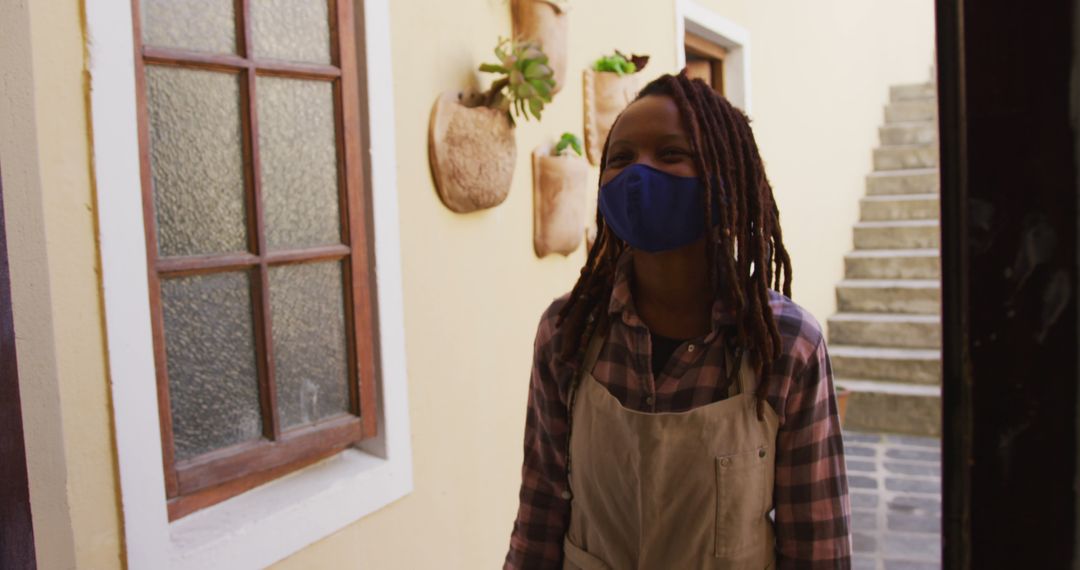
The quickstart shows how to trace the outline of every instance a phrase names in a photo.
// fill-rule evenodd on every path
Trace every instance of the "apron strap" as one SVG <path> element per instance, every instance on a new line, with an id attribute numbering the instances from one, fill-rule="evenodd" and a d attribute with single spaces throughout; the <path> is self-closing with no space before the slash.
<path id="1" fill-rule="evenodd" d="M 735 377 L 738 372 L 741 376 L 741 366 L 743 362 L 743 357 L 744 352 L 740 347 L 733 350 L 727 350 L 725 353 L 725 359 L 726 377 L 729 385 L 727 395 L 728 399 L 742 392 L 740 378 Z"/>
<path id="2" fill-rule="evenodd" d="M 590 339 L 585 355 L 579 377 L 582 377 L 586 374 L 590 373 L 596 362 L 605 340 L 605 335 L 597 334 L 598 330 L 594 332 Z"/>
<path id="3" fill-rule="evenodd" d="M 598 331 L 594 330 L 589 340 L 584 358 L 580 369 L 576 371 L 568 388 L 567 399 L 568 421 L 572 420 L 573 406 L 577 390 L 585 376 L 590 373 L 598 359 L 599 353 L 603 346 L 606 336 Z"/>
<path id="4" fill-rule="evenodd" d="M 732 397 L 738 394 L 746 394 L 753 395 L 757 384 L 755 371 L 750 359 L 742 348 L 737 348 L 733 351 L 729 351 L 725 354 L 728 382 L 729 380 L 728 397 Z"/>
<path id="5" fill-rule="evenodd" d="M 741 393 L 746 394 L 753 398 L 755 392 L 757 387 L 757 380 L 755 371 L 751 361 L 752 359 L 748 357 L 744 354 L 741 364 L 738 381 Z"/>
<path id="6" fill-rule="evenodd" d="M 567 483 L 569 485 L 571 470 L 571 456 L 570 449 L 573 423 L 574 405 L 578 388 L 586 375 L 591 373 L 606 339 L 607 334 L 600 334 L 599 328 L 594 330 L 588 342 L 585 356 L 580 369 L 574 375 L 568 388 L 567 399 L 567 441 L 565 462 Z"/>

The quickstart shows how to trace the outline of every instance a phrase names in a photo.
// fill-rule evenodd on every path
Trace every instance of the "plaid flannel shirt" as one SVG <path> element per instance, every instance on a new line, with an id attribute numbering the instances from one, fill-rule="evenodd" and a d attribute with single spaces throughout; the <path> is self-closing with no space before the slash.
<path id="1" fill-rule="evenodd" d="M 770 305 L 783 341 L 782 355 L 774 362 L 767 401 L 779 415 L 774 496 L 777 569 L 850 569 L 850 508 L 842 440 L 829 359 L 820 325 L 809 313 L 784 296 L 771 291 Z M 514 570 L 561 568 L 564 536 L 569 524 L 570 501 L 562 496 L 568 488 L 565 472 L 567 441 L 567 390 L 574 370 L 557 357 L 565 340 L 555 325 L 558 312 L 569 297 L 563 296 L 552 303 L 541 319 L 535 341 L 526 420 L 520 504 L 503 569 Z M 635 311 L 630 292 L 631 261 L 628 256 L 620 260 L 609 307 L 612 326 L 594 369 L 595 378 L 627 408 L 645 412 L 681 412 L 721 400 L 727 396 L 728 383 L 725 377 L 725 339 L 733 333 L 733 316 L 718 303 L 713 308 L 713 329 L 704 337 L 688 341 L 678 348 L 658 377 L 652 376 L 650 333 Z"/>

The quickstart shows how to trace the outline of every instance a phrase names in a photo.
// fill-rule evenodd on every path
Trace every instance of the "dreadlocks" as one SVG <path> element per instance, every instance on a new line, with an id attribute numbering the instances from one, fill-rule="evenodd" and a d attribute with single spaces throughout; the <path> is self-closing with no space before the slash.
<path id="1" fill-rule="evenodd" d="M 756 393 L 760 418 L 773 362 L 781 353 L 781 339 L 769 305 L 769 287 L 791 296 L 791 262 L 782 240 L 778 211 L 747 117 L 700 79 L 691 80 L 684 72 L 677 75 L 664 75 L 651 82 L 640 91 L 636 100 L 652 95 L 668 96 L 674 101 L 690 139 L 696 167 L 707 185 L 702 213 L 707 228 L 713 228 L 712 220 L 717 219 L 723 231 L 710 231 L 706 246 L 710 280 L 716 297 L 735 313 L 737 346 L 751 349 L 752 363 L 760 381 Z M 561 357 L 579 367 L 587 341 L 595 332 L 606 333 L 609 326 L 608 307 L 613 286 L 616 262 L 628 246 L 611 232 L 598 209 L 596 218 L 597 236 L 568 300 L 558 315 L 557 326 L 565 328 Z M 601 171 L 606 167 L 610 131 L 601 156 Z"/>

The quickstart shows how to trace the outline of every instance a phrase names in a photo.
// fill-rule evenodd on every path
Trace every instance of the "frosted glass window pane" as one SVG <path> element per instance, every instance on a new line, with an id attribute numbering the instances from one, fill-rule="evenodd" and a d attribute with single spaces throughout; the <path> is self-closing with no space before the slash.
<path id="1" fill-rule="evenodd" d="M 143 42 L 146 46 L 173 48 L 224 54 L 235 54 L 236 42 L 234 0 L 144 0 L 141 4 Z"/>
<path id="2" fill-rule="evenodd" d="M 161 285 L 169 391 L 176 460 L 182 460 L 231 445 L 260 437 L 262 429 L 256 366 L 249 278 L 246 273 L 222 273 L 164 280 Z"/>
<path id="3" fill-rule="evenodd" d="M 279 416 L 282 428 L 296 427 L 349 411 L 348 373 L 342 274 L 341 262 L 322 262 L 271 267 L 269 271 L 271 295 L 272 333 Z"/>
<path id="4" fill-rule="evenodd" d="M 260 156 L 266 237 L 270 249 L 284 249 L 341 243 L 340 231 L 338 173 L 333 90 L 330 82 L 264 77 L 258 77 L 257 88 Z"/>
<path id="5" fill-rule="evenodd" d="M 151 150 L 151 166 L 160 255 L 171 256 L 247 251 L 243 157 L 241 129 L 239 76 L 232 74 L 170 67 L 148 66 L 146 71 Z"/>
<path id="6" fill-rule="evenodd" d="M 255 57 L 324 64 L 331 64 L 328 0 L 251 0 L 250 6 L 253 31 L 253 46 Z"/>

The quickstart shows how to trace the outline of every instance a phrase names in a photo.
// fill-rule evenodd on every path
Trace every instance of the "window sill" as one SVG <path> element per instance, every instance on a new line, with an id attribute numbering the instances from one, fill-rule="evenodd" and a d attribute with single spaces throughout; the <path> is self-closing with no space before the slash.
<path id="1" fill-rule="evenodd" d="M 216 505 L 190 515 L 170 524 L 170 568 L 212 569 L 220 568 L 264 567 L 282 559 L 401 498 L 412 490 L 412 479 L 408 467 L 357 449 L 349 449 L 333 457 Z"/>

